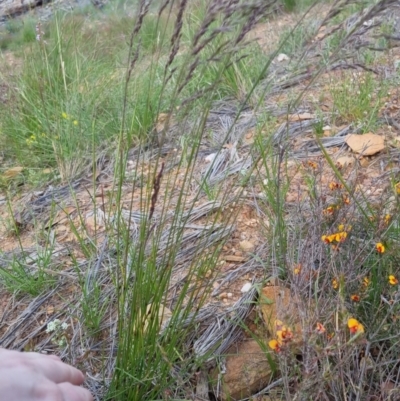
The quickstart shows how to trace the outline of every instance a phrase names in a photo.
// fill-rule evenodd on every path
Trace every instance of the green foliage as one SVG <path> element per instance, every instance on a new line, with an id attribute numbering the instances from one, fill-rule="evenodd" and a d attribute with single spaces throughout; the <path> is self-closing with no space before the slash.
<path id="1" fill-rule="evenodd" d="M 110 298 L 104 296 L 101 285 L 98 283 L 93 283 L 93 288 L 87 280 L 82 286 L 82 291 L 81 310 L 83 319 L 83 323 L 88 332 L 88 336 L 99 336 L 101 333 L 101 325 L 104 320 L 106 312 L 110 304 Z"/>
<path id="2" fill-rule="evenodd" d="M 121 107 L 116 105 L 122 100 L 123 95 L 121 85 L 124 79 L 124 74 L 107 55 L 107 49 L 95 48 L 88 46 L 91 40 L 97 40 L 93 35 L 85 32 L 83 19 L 76 18 L 64 21 L 56 19 L 54 23 L 44 29 L 48 30 L 48 38 L 35 43 L 32 49 L 26 53 L 23 63 L 23 70 L 16 83 L 20 89 L 15 98 L 12 107 L 19 113 L 9 113 L 5 107 L 1 110 L 3 136 L 7 153 L 16 158 L 17 162 L 29 168 L 58 166 L 64 180 L 76 175 L 85 168 L 85 159 L 89 150 L 113 140 L 120 130 L 122 118 Z M 158 107 L 159 93 L 157 89 L 158 81 L 152 79 L 152 72 L 145 72 L 142 76 L 133 78 L 130 88 L 132 96 L 128 100 L 129 104 L 125 117 L 129 122 L 129 139 L 143 138 L 151 125 Z"/>
<path id="3" fill-rule="evenodd" d="M 334 104 L 334 108 L 336 109 L 339 117 L 342 121 L 355 122 L 362 125 L 364 132 L 367 132 L 374 128 L 379 111 L 383 103 L 383 97 L 386 92 L 386 86 L 384 82 L 377 81 L 371 73 L 356 74 L 350 77 L 346 77 L 338 82 L 334 83 L 331 88 L 331 92 Z"/>
<path id="4" fill-rule="evenodd" d="M 24 295 L 29 294 L 34 297 L 54 287 L 57 282 L 56 278 L 47 271 L 51 258 L 51 253 L 44 251 L 37 255 L 36 268 L 32 268 L 28 260 L 24 259 L 14 258 L 11 262 L 9 266 L 0 268 L 0 282 L 6 287 L 9 292 L 17 292 Z"/>
<path id="5" fill-rule="evenodd" d="M 294 0 L 282 0 L 283 3 L 286 11 L 293 11 L 298 4 L 298 1 Z"/>

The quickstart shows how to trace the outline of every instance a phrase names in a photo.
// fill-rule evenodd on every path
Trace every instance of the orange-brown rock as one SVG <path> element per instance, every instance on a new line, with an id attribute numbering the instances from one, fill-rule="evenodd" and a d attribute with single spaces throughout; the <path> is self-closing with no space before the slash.
<path id="1" fill-rule="evenodd" d="M 273 376 L 273 372 L 270 366 L 265 352 L 254 339 L 244 341 L 238 345 L 237 349 L 233 350 L 226 359 L 226 372 L 222 376 L 220 386 L 220 394 L 214 394 L 223 401 L 228 400 L 238 400 L 249 397 L 266 387 L 270 383 Z M 212 386 L 215 392 L 217 387 L 218 373 L 217 369 L 211 374 L 212 380 Z"/>
<path id="2" fill-rule="evenodd" d="M 351 148 L 353 152 L 361 154 L 364 156 L 368 156 L 373 155 L 385 149 L 384 137 L 371 133 L 361 135 L 355 134 L 351 134 L 346 137 L 345 141 L 347 145 Z"/>
<path id="3" fill-rule="evenodd" d="M 302 332 L 300 320 L 298 315 L 299 307 L 299 303 L 295 296 L 292 295 L 289 289 L 282 286 L 267 286 L 262 289 L 260 302 L 262 314 L 268 331 L 271 337 L 274 338 L 276 329 L 276 321 L 280 321 L 293 332 L 293 336 L 292 343 L 299 345 L 302 341 Z"/>

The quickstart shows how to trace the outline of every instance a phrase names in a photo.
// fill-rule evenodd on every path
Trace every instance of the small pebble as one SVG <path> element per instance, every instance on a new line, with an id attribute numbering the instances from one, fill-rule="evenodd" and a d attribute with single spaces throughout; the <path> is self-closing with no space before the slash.
<path id="1" fill-rule="evenodd" d="M 248 292 L 251 289 L 252 285 L 252 284 L 248 282 L 246 283 L 245 283 L 241 289 L 241 292 L 244 293 Z"/>
<path id="2" fill-rule="evenodd" d="M 215 159 L 216 155 L 216 153 L 213 153 L 205 157 L 205 161 L 209 163 L 213 161 Z"/>

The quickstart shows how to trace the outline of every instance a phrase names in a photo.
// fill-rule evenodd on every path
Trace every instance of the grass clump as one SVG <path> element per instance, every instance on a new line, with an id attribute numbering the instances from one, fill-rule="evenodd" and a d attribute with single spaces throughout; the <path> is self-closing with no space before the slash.
<path id="1" fill-rule="evenodd" d="M 16 292 L 23 295 L 28 294 L 35 297 L 54 288 L 57 284 L 56 277 L 57 273 L 51 270 L 51 259 L 52 249 L 46 248 L 38 248 L 37 253 L 21 258 L 14 257 L 9 263 L 7 267 L 0 269 L 0 276 L 3 284 L 9 292 Z M 34 265 L 34 267 L 29 268 L 30 265 Z"/>
<path id="2" fill-rule="evenodd" d="M 332 99 L 339 119 L 343 122 L 353 122 L 358 125 L 362 126 L 364 131 L 367 132 L 375 128 L 379 112 L 383 104 L 388 87 L 384 82 L 380 82 L 376 80 L 372 73 L 361 73 L 340 79 L 339 83 L 333 83 L 331 90 Z"/>

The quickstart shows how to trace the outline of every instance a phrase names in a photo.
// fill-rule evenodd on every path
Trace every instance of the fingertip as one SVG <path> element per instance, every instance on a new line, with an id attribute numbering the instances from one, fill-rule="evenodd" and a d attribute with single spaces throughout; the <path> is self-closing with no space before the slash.
<path id="1" fill-rule="evenodd" d="M 70 382 L 75 385 L 81 385 L 85 380 L 85 376 L 82 371 L 79 370 L 73 367 L 71 367 L 72 371 L 71 378 Z"/>

